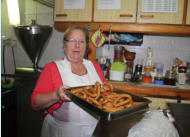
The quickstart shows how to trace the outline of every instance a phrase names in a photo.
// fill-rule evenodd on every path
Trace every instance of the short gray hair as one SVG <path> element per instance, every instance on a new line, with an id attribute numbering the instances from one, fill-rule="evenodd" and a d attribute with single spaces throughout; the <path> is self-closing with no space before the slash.
<path id="1" fill-rule="evenodd" d="M 87 29 L 83 27 L 79 26 L 72 26 L 68 28 L 64 31 L 63 41 L 67 40 L 67 39 L 72 31 L 75 30 L 81 30 L 85 35 L 85 39 L 88 46 L 89 38 L 89 33 Z"/>

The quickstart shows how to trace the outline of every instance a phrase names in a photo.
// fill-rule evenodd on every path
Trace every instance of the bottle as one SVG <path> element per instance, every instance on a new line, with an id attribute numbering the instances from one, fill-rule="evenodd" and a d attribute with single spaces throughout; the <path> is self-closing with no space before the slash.
<path id="1" fill-rule="evenodd" d="M 152 67 L 145 67 L 145 73 L 142 77 L 142 82 L 145 83 L 152 83 L 152 79 L 151 72 Z"/>
<path id="2" fill-rule="evenodd" d="M 110 71 L 111 63 L 109 58 L 106 59 L 105 70 L 105 77 L 108 81 L 109 79 Z"/>
<path id="3" fill-rule="evenodd" d="M 150 47 L 148 47 L 147 50 L 146 62 L 145 66 L 148 67 L 152 67 L 152 61 L 153 53 L 153 49 Z"/>
<path id="4" fill-rule="evenodd" d="M 164 83 L 163 70 L 163 68 L 157 68 L 157 73 L 155 78 L 154 79 L 154 84 L 158 84 L 163 85 Z"/>
<path id="5" fill-rule="evenodd" d="M 126 63 L 126 69 L 124 75 L 124 80 L 128 82 L 131 81 L 133 73 L 133 61 L 129 60 L 127 60 Z"/>
<path id="6" fill-rule="evenodd" d="M 136 64 L 135 69 L 135 71 L 133 75 L 132 80 L 134 82 L 140 82 L 142 79 L 142 65 L 140 64 Z"/>
<path id="7" fill-rule="evenodd" d="M 179 66 L 178 69 L 178 75 L 177 76 L 178 84 L 183 85 L 186 83 L 186 75 L 187 67 L 185 66 Z"/>
<path id="8" fill-rule="evenodd" d="M 123 57 L 122 46 L 115 46 L 114 49 L 114 63 L 115 61 L 119 61 L 123 62 Z"/>
<path id="9" fill-rule="evenodd" d="M 157 73 L 157 67 L 154 65 L 152 68 L 151 72 L 152 80 L 153 84 L 154 82 L 154 78 L 156 77 Z"/>

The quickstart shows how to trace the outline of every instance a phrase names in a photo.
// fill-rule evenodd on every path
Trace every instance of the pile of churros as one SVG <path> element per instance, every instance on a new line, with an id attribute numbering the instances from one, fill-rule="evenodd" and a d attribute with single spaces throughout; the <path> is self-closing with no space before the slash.
<path id="1" fill-rule="evenodd" d="M 81 98 L 82 98 L 88 102 L 92 104 L 94 104 L 101 109 L 102 109 L 108 112 L 114 112 L 122 110 L 138 104 L 141 102 L 134 102 L 131 96 L 132 95 L 119 93 L 114 92 L 114 88 L 112 84 L 108 82 L 103 84 L 103 87 L 100 86 L 102 85 L 98 82 L 96 82 L 94 86 L 88 86 L 81 88 L 76 88 L 71 90 L 71 94 L 72 93 L 77 96 Z"/>

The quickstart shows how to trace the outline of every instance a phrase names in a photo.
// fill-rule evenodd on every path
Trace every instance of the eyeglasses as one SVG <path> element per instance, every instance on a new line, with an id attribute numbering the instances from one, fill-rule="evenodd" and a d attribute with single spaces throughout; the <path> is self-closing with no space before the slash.
<path id="1" fill-rule="evenodd" d="M 86 41 L 84 40 L 77 40 L 79 41 L 72 39 L 68 40 L 66 39 L 65 41 L 72 45 L 76 45 L 77 44 L 82 46 L 86 44 Z"/>

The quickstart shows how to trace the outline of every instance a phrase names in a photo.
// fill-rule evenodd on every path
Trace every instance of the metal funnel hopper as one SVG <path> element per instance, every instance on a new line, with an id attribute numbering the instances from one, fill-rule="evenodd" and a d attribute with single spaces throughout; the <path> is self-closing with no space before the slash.
<path id="1" fill-rule="evenodd" d="M 29 57 L 34 65 L 34 68 L 35 70 L 38 69 L 38 65 L 40 58 L 43 53 L 44 50 L 46 46 L 46 43 L 48 39 L 49 38 L 52 31 L 52 27 L 48 26 L 37 25 L 33 20 L 31 25 L 22 26 L 18 26 L 14 27 L 15 33 L 19 41 L 20 41 L 23 48 L 26 52 Z"/>

